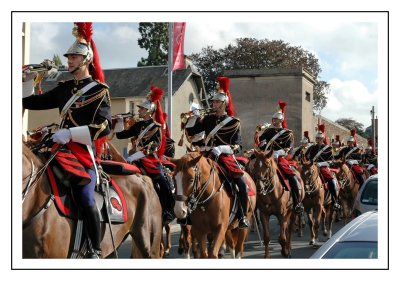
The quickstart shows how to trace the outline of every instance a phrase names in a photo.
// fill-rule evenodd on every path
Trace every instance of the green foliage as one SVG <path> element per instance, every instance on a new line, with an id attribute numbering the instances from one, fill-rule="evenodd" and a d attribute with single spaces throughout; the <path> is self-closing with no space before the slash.
<path id="1" fill-rule="evenodd" d="M 358 122 L 351 118 L 341 118 L 337 120 L 334 122 L 350 130 L 354 128 L 356 129 L 356 133 L 361 136 L 365 138 L 366 138 L 370 137 L 365 133 L 364 129 L 364 125 Z"/>
<path id="2" fill-rule="evenodd" d="M 56 66 L 62 66 L 62 62 L 58 54 L 54 54 L 53 57 L 53 62 L 54 62 Z"/>
<path id="3" fill-rule="evenodd" d="M 140 22 L 139 25 L 139 31 L 142 37 L 138 39 L 138 43 L 140 47 L 146 49 L 148 52 L 148 58 L 143 58 L 143 56 L 136 66 L 146 66 L 163 65 L 167 65 L 168 61 L 168 48 L 169 44 L 168 37 L 168 23 L 152 22 Z"/>
<path id="4" fill-rule="evenodd" d="M 330 91 L 328 82 L 319 80 L 319 75 L 321 71 L 318 60 L 314 55 L 299 46 L 291 46 L 280 39 L 271 41 L 267 39 L 259 40 L 252 38 L 240 38 L 236 40 L 236 44 L 230 44 L 223 49 L 215 50 L 212 46 L 208 46 L 202 49 L 201 53 L 195 53 L 190 55 L 195 65 L 204 78 L 206 89 L 208 93 L 213 92 L 216 87 L 216 77 L 222 74 L 224 70 L 233 69 L 263 69 L 282 68 L 286 69 L 303 68 L 310 73 L 317 82 L 314 88 L 314 110 L 318 111 L 324 108 L 327 102 L 327 95 Z"/>

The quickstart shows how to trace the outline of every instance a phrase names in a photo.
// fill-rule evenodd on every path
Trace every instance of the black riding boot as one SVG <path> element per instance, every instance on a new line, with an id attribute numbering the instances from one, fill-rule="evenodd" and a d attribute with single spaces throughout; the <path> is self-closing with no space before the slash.
<path id="1" fill-rule="evenodd" d="M 92 206 L 88 207 L 84 207 L 83 212 L 84 217 L 85 221 L 85 227 L 93 248 L 88 254 L 86 258 L 97 259 L 101 258 L 101 251 L 100 242 L 101 238 L 100 229 L 100 215 L 96 205 L 95 204 Z"/>
<path id="2" fill-rule="evenodd" d="M 331 194 L 332 199 L 333 203 L 333 206 L 334 210 L 340 210 L 341 208 L 340 203 L 339 205 L 338 199 L 336 185 L 335 179 L 332 179 L 328 181 L 328 188 Z"/>
<path id="3" fill-rule="evenodd" d="M 292 175 L 288 176 L 288 179 L 290 186 L 291 193 L 293 201 L 294 210 L 297 214 L 301 214 L 304 210 L 304 208 L 302 204 L 299 199 L 300 198 L 299 185 L 295 175 Z"/>
<path id="4" fill-rule="evenodd" d="M 362 174 L 358 173 L 354 173 L 356 177 L 359 184 L 359 189 L 360 189 L 364 182 L 364 179 Z"/>
<path id="5" fill-rule="evenodd" d="M 159 190 L 156 192 L 158 193 L 163 212 L 163 220 L 164 224 L 167 224 L 171 222 L 175 218 L 173 210 L 174 202 L 171 190 L 167 181 L 163 175 L 159 175 L 161 176 L 157 179 L 158 186 L 159 184 Z"/>
<path id="6" fill-rule="evenodd" d="M 242 177 L 236 178 L 234 180 L 235 184 L 237 185 L 239 190 L 238 194 L 240 202 L 240 206 L 238 208 L 238 212 L 237 216 L 239 220 L 239 228 L 247 228 L 249 227 L 249 223 L 247 218 L 246 215 L 248 207 L 248 206 L 247 186 L 244 180 L 243 175 Z"/>

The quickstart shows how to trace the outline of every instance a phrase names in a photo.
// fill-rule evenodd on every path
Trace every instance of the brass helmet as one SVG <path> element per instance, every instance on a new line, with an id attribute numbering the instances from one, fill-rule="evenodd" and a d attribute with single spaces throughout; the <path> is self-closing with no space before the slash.
<path id="1" fill-rule="evenodd" d="M 276 119 L 283 120 L 284 117 L 282 112 L 281 111 L 277 111 L 277 112 L 273 114 L 272 119 Z"/>
<path id="2" fill-rule="evenodd" d="M 309 132 L 308 131 L 304 131 L 303 136 L 303 137 L 300 142 L 302 144 L 306 144 L 310 142 L 309 136 Z"/>
<path id="3" fill-rule="evenodd" d="M 148 111 L 154 111 L 156 109 L 156 105 L 148 99 L 146 99 L 140 104 L 136 106 L 141 107 L 148 109 L 146 110 Z"/>
<path id="4" fill-rule="evenodd" d="M 90 63 L 93 59 L 93 52 L 89 45 L 85 40 L 79 41 L 77 40 L 71 45 L 64 55 L 64 57 L 68 57 L 68 55 L 81 55 L 85 57 L 85 61 L 87 62 L 89 61 Z"/>

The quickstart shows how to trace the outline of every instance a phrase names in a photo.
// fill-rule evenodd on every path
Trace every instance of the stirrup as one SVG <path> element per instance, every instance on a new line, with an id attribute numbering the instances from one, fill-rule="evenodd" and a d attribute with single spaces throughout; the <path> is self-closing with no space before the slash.
<path id="1" fill-rule="evenodd" d="M 96 250 L 89 252 L 86 256 L 87 259 L 101 259 L 101 250 Z"/>
<path id="2" fill-rule="evenodd" d="M 299 214 L 303 213 L 304 209 L 303 205 L 300 203 L 298 203 L 295 207 L 294 209 L 295 213 Z"/>
<path id="3" fill-rule="evenodd" d="M 249 223 L 247 218 L 246 217 L 245 215 L 244 218 L 243 216 L 240 220 L 239 218 L 239 227 L 238 225 L 239 229 L 249 228 L 247 227 L 249 227 Z"/>
<path id="4" fill-rule="evenodd" d="M 336 202 L 335 202 L 333 206 L 334 210 L 339 211 L 341 208 L 340 204 Z"/>

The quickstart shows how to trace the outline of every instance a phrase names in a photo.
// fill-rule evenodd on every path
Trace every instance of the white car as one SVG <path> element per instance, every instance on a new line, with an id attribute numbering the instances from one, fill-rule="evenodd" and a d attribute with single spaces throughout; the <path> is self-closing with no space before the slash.
<path id="1" fill-rule="evenodd" d="M 370 176 L 364 183 L 361 187 L 358 193 L 354 202 L 353 209 L 353 217 L 356 217 L 368 211 L 374 210 L 378 210 L 378 173 L 377 175 Z"/>
<path id="2" fill-rule="evenodd" d="M 354 219 L 337 232 L 316 251 L 310 258 L 315 259 L 378 259 L 378 244 L 377 240 L 378 234 L 378 211 L 369 211 Z"/>

